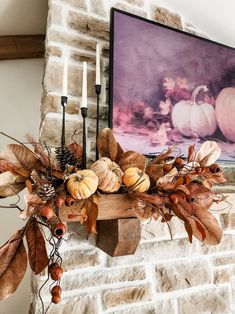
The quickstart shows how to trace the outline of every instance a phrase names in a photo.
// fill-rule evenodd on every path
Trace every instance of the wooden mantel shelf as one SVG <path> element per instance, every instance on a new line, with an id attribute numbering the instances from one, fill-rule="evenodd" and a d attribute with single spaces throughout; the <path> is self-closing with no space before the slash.
<path id="1" fill-rule="evenodd" d="M 44 43 L 45 39 L 45 35 L 39 34 L 41 35 L 26 35 L 4 36 L 0 36 L 0 60 L 18 59 L 37 58 L 42 58 L 44 57 L 45 49 L 45 45 Z"/>

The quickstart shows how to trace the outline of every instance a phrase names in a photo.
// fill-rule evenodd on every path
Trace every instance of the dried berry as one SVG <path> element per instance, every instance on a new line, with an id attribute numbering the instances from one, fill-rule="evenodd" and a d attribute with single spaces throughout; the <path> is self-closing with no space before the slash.
<path id="1" fill-rule="evenodd" d="M 182 158 L 178 157 L 175 159 L 175 164 L 178 166 L 182 166 L 184 164 L 184 160 Z"/>
<path id="2" fill-rule="evenodd" d="M 39 216 L 46 220 L 50 220 L 53 217 L 54 213 L 53 208 L 49 206 L 45 206 L 41 207 L 41 208 L 39 212 Z"/>
<path id="3" fill-rule="evenodd" d="M 56 223 L 53 229 L 53 232 L 54 236 L 59 238 L 64 237 L 62 236 L 66 233 L 67 229 L 65 224 L 61 223 L 57 223 L 57 225 Z"/>
<path id="4" fill-rule="evenodd" d="M 53 295 L 51 301 L 52 299 L 52 303 L 57 304 L 61 301 L 61 298 L 59 294 L 55 294 Z"/>
<path id="5" fill-rule="evenodd" d="M 163 169 L 165 173 L 167 173 L 172 170 L 173 167 L 172 164 L 164 164 Z"/>
<path id="6" fill-rule="evenodd" d="M 210 172 L 212 173 L 216 173 L 220 172 L 220 168 L 218 164 L 214 163 L 216 164 L 212 164 L 209 168 Z"/>
<path id="7" fill-rule="evenodd" d="M 51 295 L 61 295 L 62 291 L 62 288 L 58 285 L 54 286 L 51 290 Z"/>
<path id="8" fill-rule="evenodd" d="M 53 267 L 55 268 L 51 269 L 50 274 L 52 280 L 56 281 L 60 280 L 63 274 L 63 270 L 62 267 Z"/>

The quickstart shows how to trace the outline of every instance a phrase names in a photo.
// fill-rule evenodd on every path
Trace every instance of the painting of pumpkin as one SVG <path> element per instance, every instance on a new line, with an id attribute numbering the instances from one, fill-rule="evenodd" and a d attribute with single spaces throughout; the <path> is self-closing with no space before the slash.
<path id="1" fill-rule="evenodd" d="M 216 100 L 216 116 L 220 130 L 227 139 L 233 142 L 235 142 L 235 88 L 231 87 L 227 87 L 222 90 L 219 94 Z"/>
<path id="2" fill-rule="evenodd" d="M 180 131 L 182 135 L 190 137 L 195 135 L 201 137 L 212 135 L 215 131 L 217 127 L 217 124 L 215 111 L 212 105 L 204 102 L 197 102 L 197 97 L 201 90 L 202 91 L 207 92 L 208 90 L 207 86 L 201 85 L 195 88 L 192 94 L 191 100 L 182 100 L 175 104 L 173 108 L 172 115 L 172 122 L 174 127 Z"/>

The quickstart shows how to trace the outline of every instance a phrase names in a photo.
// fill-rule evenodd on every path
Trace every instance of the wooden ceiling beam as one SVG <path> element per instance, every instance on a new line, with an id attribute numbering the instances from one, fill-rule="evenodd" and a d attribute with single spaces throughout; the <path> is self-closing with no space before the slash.
<path id="1" fill-rule="evenodd" d="M 44 57 L 45 49 L 45 35 L 15 35 L 13 36 L 0 36 L 0 60 L 20 59 L 37 58 L 42 58 Z"/>

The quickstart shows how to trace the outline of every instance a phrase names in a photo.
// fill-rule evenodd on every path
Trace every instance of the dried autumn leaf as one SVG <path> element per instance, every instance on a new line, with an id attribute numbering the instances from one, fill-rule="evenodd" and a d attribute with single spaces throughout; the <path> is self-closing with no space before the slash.
<path id="1" fill-rule="evenodd" d="M 165 190 L 171 190 L 175 188 L 175 186 L 176 182 L 174 181 L 176 177 L 178 174 L 178 170 L 174 167 L 173 169 L 162 177 L 158 179 L 157 183 L 157 187 L 162 189 Z"/>
<path id="2" fill-rule="evenodd" d="M 187 162 L 189 163 L 194 161 L 196 156 L 195 148 L 195 144 L 191 145 L 188 147 L 188 155 Z"/>
<path id="3" fill-rule="evenodd" d="M 156 221 L 158 219 L 159 215 L 159 214 L 156 210 L 154 211 L 153 207 L 148 204 L 148 203 L 141 201 L 136 200 L 132 203 L 132 207 L 134 211 L 136 216 L 140 221 L 142 224 L 146 224 L 150 222 L 152 220 Z"/>
<path id="4" fill-rule="evenodd" d="M 111 159 L 113 161 L 115 161 L 117 154 L 118 149 L 116 140 L 115 139 L 113 132 L 110 128 L 105 128 L 99 132 L 99 135 L 97 140 L 97 144 L 99 152 L 102 158 L 103 157 L 107 157 Z"/>
<path id="5" fill-rule="evenodd" d="M 48 264 L 48 258 L 44 238 L 38 225 L 37 219 L 33 218 L 30 222 L 26 232 L 26 236 L 28 247 L 28 256 L 31 269 L 34 271 L 36 275 L 42 272 Z"/>
<path id="6" fill-rule="evenodd" d="M 211 190 L 202 185 L 198 183 L 190 183 L 185 186 L 190 193 L 189 196 L 190 199 L 193 199 L 193 203 L 195 203 L 204 208 L 209 209 L 213 203 L 213 202 L 215 195 Z"/>
<path id="7" fill-rule="evenodd" d="M 33 152 L 29 149 L 21 145 L 17 144 L 8 144 L 10 145 L 6 145 L 0 155 L 0 159 L 4 159 L 11 162 L 14 165 L 19 168 L 22 168 L 26 170 L 31 172 L 35 167 L 37 162 L 38 162 L 38 159 Z"/>
<path id="8" fill-rule="evenodd" d="M 200 166 L 208 166 L 214 163 L 219 158 L 221 153 L 221 149 L 215 141 L 207 141 L 203 143 L 200 148 L 196 155 L 195 160 L 195 161 L 199 162 Z"/>
<path id="9" fill-rule="evenodd" d="M 18 287 L 24 276 L 27 266 L 27 256 L 25 248 L 23 243 L 22 236 L 22 230 L 18 230 L 11 238 L 11 239 L 0 248 L 0 300 L 3 300 L 9 297 Z"/>
<path id="10" fill-rule="evenodd" d="M 148 161 L 147 157 L 137 152 L 133 151 L 128 151 L 124 153 L 123 153 L 121 158 L 118 164 L 121 168 L 123 172 L 127 169 L 131 167 L 136 167 L 140 169 L 141 170 L 143 170 Z"/>
<path id="11" fill-rule="evenodd" d="M 84 206 L 86 209 L 86 213 L 87 217 L 86 222 L 86 226 L 88 235 L 92 233 L 96 234 L 97 233 L 96 228 L 96 221 L 98 214 L 98 205 L 92 200 L 86 200 L 84 204 Z"/>
<path id="12" fill-rule="evenodd" d="M 83 150 L 82 146 L 76 143 L 72 143 L 68 145 L 68 147 L 74 154 L 78 160 L 81 160 L 82 158 L 83 152 Z"/>
<path id="13" fill-rule="evenodd" d="M 214 245 L 218 244 L 221 241 L 223 233 L 217 221 L 213 215 L 208 211 L 201 207 L 195 204 L 194 215 L 192 218 L 189 218 L 189 222 L 193 230 L 193 235 L 198 239 L 203 242 L 207 244 Z M 202 232 L 198 227 L 198 225 L 196 221 L 201 225 L 204 230 L 204 235 Z"/>
<path id="14" fill-rule="evenodd" d="M 156 156 L 151 162 L 155 164 L 158 164 L 164 162 L 162 161 L 166 161 L 164 160 L 171 155 L 173 151 L 173 147 L 168 148 L 165 152 L 164 152 L 161 154 Z"/>
<path id="15" fill-rule="evenodd" d="M 20 216 L 22 219 L 26 219 L 30 217 L 34 212 L 37 207 L 44 204 L 46 202 L 43 202 L 41 198 L 36 195 L 32 194 L 26 194 L 28 195 L 24 195 L 24 198 L 26 205 L 25 209 L 21 212 Z"/>
<path id="16" fill-rule="evenodd" d="M 189 242 L 192 243 L 192 240 L 193 230 L 189 222 L 185 222 L 184 226 L 189 238 Z"/>
<path id="17" fill-rule="evenodd" d="M 157 181 L 159 178 L 164 176 L 164 174 L 163 165 L 159 164 L 153 164 L 151 163 L 147 165 L 145 173 L 150 177 L 151 182 L 155 185 Z"/>
<path id="18" fill-rule="evenodd" d="M 0 197 L 7 197 L 16 195 L 18 193 L 25 188 L 25 178 L 21 176 L 18 176 L 14 175 L 9 171 L 5 172 L 0 174 Z"/>
<path id="19" fill-rule="evenodd" d="M 120 160 L 122 156 L 122 155 L 124 152 L 122 148 L 118 142 L 117 143 L 117 154 L 115 160 L 115 161 L 117 164 Z"/>

